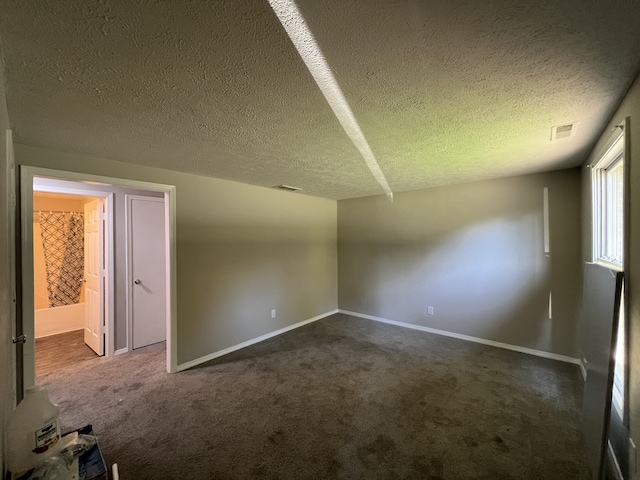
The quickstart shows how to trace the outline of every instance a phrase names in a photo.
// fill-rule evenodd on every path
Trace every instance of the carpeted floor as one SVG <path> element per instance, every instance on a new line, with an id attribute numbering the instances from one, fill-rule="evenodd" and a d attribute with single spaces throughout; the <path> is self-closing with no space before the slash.
<path id="1" fill-rule="evenodd" d="M 122 480 L 163 479 L 324 479 L 563 479 L 590 479 L 590 475 L 579 431 L 580 381 L 576 366 L 338 314 L 181 373 L 172 375 L 164 373 L 165 346 L 157 344 L 126 355 L 81 364 L 44 376 L 40 382 L 62 409 L 63 430 L 92 423 L 108 463 L 118 462 Z"/>

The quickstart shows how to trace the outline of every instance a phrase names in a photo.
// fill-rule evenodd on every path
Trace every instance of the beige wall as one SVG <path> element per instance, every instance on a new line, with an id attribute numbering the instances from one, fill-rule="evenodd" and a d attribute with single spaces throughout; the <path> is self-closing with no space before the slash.
<path id="1" fill-rule="evenodd" d="M 20 145 L 16 145 L 16 162 L 21 164 L 172 185 L 176 185 L 177 213 L 178 364 L 184 363 L 337 308 L 336 215 L 336 202 L 332 201 L 210 178 L 129 164 L 86 156 Z M 273 308 L 277 309 L 277 317 L 272 319 L 270 313 Z"/>
<path id="2" fill-rule="evenodd" d="M 395 194 L 393 204 L 383 196 L 338 201 L 339 308 L 346 310 L 563 355 L 577 357 L 576 335 L 580 298 L 580 173 L 577 169 Z M 543 189 L 549 187 L 550 210 L 551 256 L 545 257 L 543 238 Z M 548 298 L 553 291 L 553 318 L 549 319 Z M 434 306 L 434 316 L 427 315 L 427 306 Z"/>
<path id="3" fill-rule="evenodd" d="M 8 195 L 10 180 L 8 173 L 8 164 L 6 154 L 6 136 L 5 131 L 10 128 L 7 109 L 5 101 L 4 68 L 0 50 L 0 421 L 2 426 L 0 434 L 0 470 L 4 470 L 5 448 L 6 444 L 5 440 L 6 424 L 9 412 L 13 409 L 13 386 L 11 360 L 14 350 L 11 340 L 12 334 L 12 324 L 9 291 L 10 280 L 8 250 L 10 239 L 7 226 L 8 222 L 9 208 Z"/>
<path id="4" fill-rule="evenodd" d="M 55 196 L 47 193 L 34 192 L 33 207 L 34 212 L 41 210 L 44 212 L 52 210 L 59 211 L 69 212 L 73 211 L 82 213 L 84 204 L 92 199 L 90 199 L 73 195 L 67 195 L 67 196 L 55 194 Z"/>
<path id="5" fill-rule="evenodd" d="M 625 267 L 626 291 L 628 306 L 627 319 L 629 326 L 629 390 L 630 433 L 637 446 L 640 439 L 640 253 L 638 247 L 640 243 L 640 77 L 635 82 L 612 118 L 585 164 L 593 163 L 598 159 L 605 145 L 611 136 L 613 127 L 623 121 L 625 117 L 630 117 L 630 127 L 624 135 L 628 135 L 630 163 L 626 170 L 629 174 L 629 189 L 628 194 L 629 216 L 626 234 L 630 248 L 626 253 Z M 585 167 L 583 171 L 583 210 L 584 214 L 583 239 L 584 261 L 590 261 L 592 249 L 591 245 L 592 231 L 590 169 Z"/>

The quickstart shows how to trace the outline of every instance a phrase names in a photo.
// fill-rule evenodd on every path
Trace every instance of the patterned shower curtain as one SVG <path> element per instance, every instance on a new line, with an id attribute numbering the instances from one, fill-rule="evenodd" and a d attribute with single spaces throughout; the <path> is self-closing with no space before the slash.
<path id="1" fill-rule="evenodd" d="M 45 261 L 47 284 L 49 299 L 49 307 L 55 307 L 78 303 L 82 289 L 82 281 L 84 274 L 84 230 L 83 213 L 72 212 L 67 219 L 64 213 L 51 213 L 41 212 L 40 217 L 40 222 Z"/>

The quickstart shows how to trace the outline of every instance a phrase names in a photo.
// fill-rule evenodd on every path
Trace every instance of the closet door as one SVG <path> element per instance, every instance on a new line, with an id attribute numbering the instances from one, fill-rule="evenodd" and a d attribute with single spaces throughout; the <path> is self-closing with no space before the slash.
<path id="1" fill-rule="evenodd" d="M 128 244 L 127 257 L 128 269 L 129 313 L 132 343 L 133 349 L 164 341 L 166 340 L 167 298 L 165 220 L 165 207 L 163 198 L 127 195 L 127 234 Z"/>

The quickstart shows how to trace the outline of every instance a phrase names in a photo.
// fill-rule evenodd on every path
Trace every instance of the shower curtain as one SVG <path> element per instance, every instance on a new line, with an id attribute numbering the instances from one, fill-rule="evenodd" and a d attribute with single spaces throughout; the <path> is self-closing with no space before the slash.
<path id="1" fill-rule="evenodd" d="M 82 213 L 72 212 L 67 219 L 65 213 L 41 212 L 40 217 L 41 234 L 44 252 L 47 284 L 49 300 L 49 307 L 55 307 L 79 303 L 82 288 L 82 281 L 84 274 L 84 225 Z"/>

